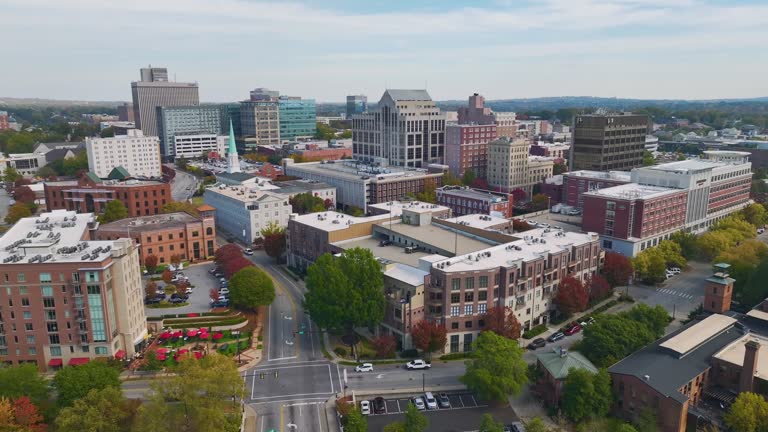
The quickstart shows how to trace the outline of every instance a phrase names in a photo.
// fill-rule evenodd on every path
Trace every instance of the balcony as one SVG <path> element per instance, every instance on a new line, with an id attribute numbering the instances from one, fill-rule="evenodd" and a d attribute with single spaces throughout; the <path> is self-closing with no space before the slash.
<path id="1" fill-rule="evenodd" d="M 516 303 L 515 305 L 515 309 L 516 311 L 526 307 L 526 303 L 522 302 L 520 303 Z"/>

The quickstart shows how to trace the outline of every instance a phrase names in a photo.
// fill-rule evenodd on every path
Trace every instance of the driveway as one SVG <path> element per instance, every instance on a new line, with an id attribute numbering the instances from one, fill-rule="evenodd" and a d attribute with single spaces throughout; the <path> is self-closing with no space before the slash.
<path id="1" fill-rule="evenodd" d="M 185 275 L 189 278 L 189 282 L 195 287 L 188 301 L 190 305 L 176 308 L 145 308 L 146 316 L 150 317 L 161 316 L 167 314 L 197 313 L 210 311 L 210 298 L 209 294 L 210 288 L 218 288 L 218 281 L 207 272 L 216 265 L 212 262 L 196 264 L 182 270 Z M 143 277 L 143 283 L 146 284 L 148 277 Z M 162 285 L 163 281 L 159 281 L 157 285 Z"/>
<path id="2" fill-rule="evenodd" d="M 684 272 L 662 283 L 657 287 L 645 285 L 634 285 L 629 287 L 629 293 L 635 300 L 652 306 L 661 305 L 676 319 L 683 319 L 687 317 L 688 313 L 702 303 L 705 290 L 705 279 L 712 275 L 712 265 L 708 263 L 689 261 L 688 265 Z"/>

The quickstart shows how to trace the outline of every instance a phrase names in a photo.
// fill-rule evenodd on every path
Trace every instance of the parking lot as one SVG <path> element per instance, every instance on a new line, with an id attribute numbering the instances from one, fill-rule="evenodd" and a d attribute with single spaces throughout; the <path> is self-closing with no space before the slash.
<path id="1" fill-rule="evenodd" d="M 507 406 L 490 406 L 486 402 L 478 400 L 474 394 L 466 392 L 460 393 L 448 393 L 451 408 L 440 408 L 423 411 L 430 421 L 427 431 L 456 432 L 474 431 L 478 430 L 483 413 L 491 413 L 496 421 L 507 424 L 518 420 L 513 411 Z M 418 395 L 396 395 L 385 399 L 386 414 L 377 414 L 371 413 L 368 417 L 368 431 L 383 431 L 384 427 L 391 423 L 404 420 L 404 413 L 413 396 L 423 396 L 423 393 Z M 437 397 L 438 393 L 433 393 Z M 371 400 L 375 397 L 371 396 Z"/>
<path id="2" fill-rule="evenodd" d="M 166 314 L 171 314 L 194 313 L 206 312 L 210 310 L 210 298 L 209 294 L 210 288 L 219 287 L 217 280 L 207 272 L 214 267 L 214 263 L 210 262 L 207 263 L 197 264 L 183 269 L 182 271 L 188 278 L 190 283 L 194 288 L 187 301 L 189 305 L 175 308 L 151 308 L 145 307 L 145 312 L 148 317 L 159 316 Z M 145 285 L 149 278 L 148 276 L 143 276 L 143 284 Z M 158 281 L 159 286 L 164 285 L 162 281 Z"/>

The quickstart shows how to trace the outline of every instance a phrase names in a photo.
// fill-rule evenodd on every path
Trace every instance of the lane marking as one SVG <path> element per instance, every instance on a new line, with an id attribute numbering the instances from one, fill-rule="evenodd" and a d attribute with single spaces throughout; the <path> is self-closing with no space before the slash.
<path id="1" fill-rule="evenodd" d="M 339 388 L 342 389 L 343 389 L 342 381 L 341 378 L 341 374 L 340 372 L 338 362 L 336 365 L 337 372 L 337 376 L 339 380 Z"/>
<path id="2" fill-rule="evenodd" d="M 295 356 L 290 356 L 277 358 L 273 358 L 268 360 L 269 361 L 279 361 L 284 360 L 295 359 L 298 357 L 294 355 Z"/>
<path id="3" fill-rule="evenodd" d="M 328 366 L 329 379 L 331 386 L 331 393 L 335 393 L 334 388 L 333 379 L 330 364 L 326 365 Z M 341 391 L 341 388 L 340 389 Z"/>
<path id="4" fill-rule="evenodd" d="M 288 397 L 312 396 L 317 396 L 334 394 L 332 393 L 325 392 L 323 393 L 318 393 L 296 394 L 292 394 L 273 396 L 269 396 L 254 398 L 252 400 L 275 399 L 283 398 Z M 291 399 L 294 400 L 304 400 L 302 399 Z"/>
<path id="5" fill-rule="evenodd" d="M 283 363 L 279 365 L 275 365 L 277 366 L 288 365 L 293 365 L 309 363 L 325 363 L 328 361 L 326 360 L 304 360 L 300 361 Z M 266 365 L 262 366 L 258 366 L 252 369 L 253 370 L 257 370 L 261 368 L 266 367 Z M 277 360 L 279 359 L 275 359 L 273 360 Z M 288 357 L 291 358 L 293 357 Z"/>
<path id="6" fill-rule="evenodd" d="M 320 403 L 316 403 L 315 405 L 317 409 L 317 412 L 318 424 L 320 432 L 323 432 L 323 429 L 321 419 L 320 407 Z"/>
<path id="7" fill-rule="evenodd" d="M 261 405 L 280 404 L 284 404 L 285 402 L 302 401 L 314 401 L 323 402 L 327 401 L 329 394 L 323 397 L 317 397 L 303 398 L 283 400 L 279 400 L 260 402 L 255 402 L 247 403 L 247 405 L 252 406 Z"/>

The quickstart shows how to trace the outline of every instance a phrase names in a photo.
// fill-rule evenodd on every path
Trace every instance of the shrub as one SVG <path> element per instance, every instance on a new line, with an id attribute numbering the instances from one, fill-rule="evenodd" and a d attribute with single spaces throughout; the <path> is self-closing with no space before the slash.
<path id="1" fill-rule="evenodd" d="M 470 358 L 472 354 L 471 352 L 461 352 L 457 353 L 452 353 L 443 355 L 438 359 L 446 361 L 451 360 L 455 360 L 467 358 Z"/>
<path id="2" fill-rule="evenodd" d="M 341 347 L 337 347 L 333 349 L 334 353 L 339 356 L 344 357 L 347 355 L 347 351 L 345 348 Z"/>
<path id="3" fill-rule="evenodd" d="M 400 353 L 400 357 L 405 358 L 414 358 L 418 357 L 418 351 L 415 349 L 406 349 L 408 350 L 404 350 Z"/>
<path id="4" fill-rule="evenodd" d="M 547 331 L 547 327 L 546 324 L 541 324 L 523 333 L 523 338 L 527 339 L 531 339 Z"/>

